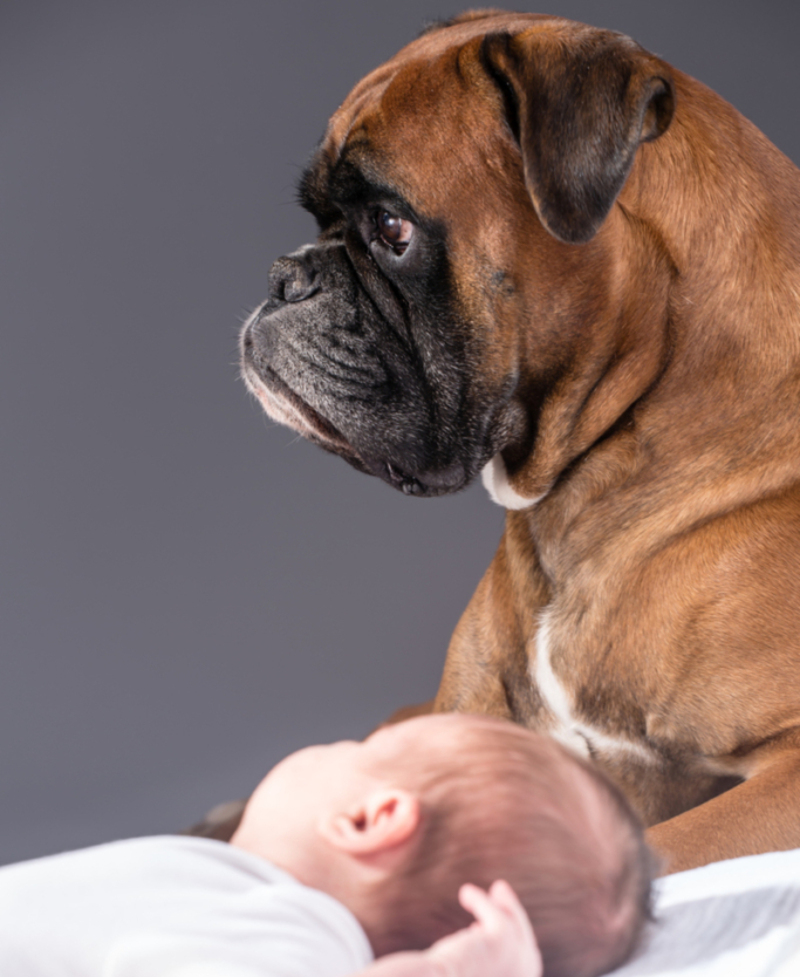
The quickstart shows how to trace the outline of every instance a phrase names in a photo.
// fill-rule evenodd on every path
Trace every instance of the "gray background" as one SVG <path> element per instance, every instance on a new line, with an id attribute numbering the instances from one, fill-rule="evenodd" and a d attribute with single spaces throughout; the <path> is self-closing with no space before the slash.
<path id="1" fill-rule="evenodd" d="M 238 322 L 264 295 L 270 261 L 313 236 L 312 221 L 294 205 L 294 181 L 329 116 L 355 81 L 415 35 L 425 20 L 459 11 L 459 3 L 303 0 L 130 0 L 126 2 L 0 2 L 0 451 L 0 862 L 128 835 L 178 829 L 217 802 L 246 793 L 278 757 L 309 742 L 363 735 L 396 707 L 434 694 L 449 634 L 494 551 L 503 517 L 477 486 L 455 498 L 427 501 L 406 498 L 269 423 L 236 378 L 235 355 Z M 800 6 L 788 2 L 559 0 L 549 11 L 624 31 L 715 88 L 753 120 L 792 158 L 800 159 L 798 118 Z"/>

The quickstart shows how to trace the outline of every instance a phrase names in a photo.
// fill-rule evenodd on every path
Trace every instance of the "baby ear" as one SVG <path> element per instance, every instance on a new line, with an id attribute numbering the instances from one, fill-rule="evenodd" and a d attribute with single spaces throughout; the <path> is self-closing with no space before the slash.
<path id="1" fill-rule="evenodd" d="M 675 98 L 669 67 L 624 35 L 587 28 L 584 34 L 570 39 L 533 30 L 514 36 L 502 33 L 487 34 L 481 45 L 481 57 L 485 70 L 501 91 L 507 123 L 520 144 L 526 186 L 542 224 L 555 237 L 569 244 L 589 241 L 599 229 L 628 177 L 639 145 L 663 135 L 673 118 Z"/>
<path id="2" fill-rule="evenodd" d="M 340 812 L 322 821 L 318 827 L 321 837 L 335 848 L 354 856 L 364 856 L 378 854 L 403 844 L 414 835 L 420 820 L 420 806 L 418 798 L 408 791 L 398 788 L 385 788 L 373 792 L 359 805 L 347 812 Z"/>

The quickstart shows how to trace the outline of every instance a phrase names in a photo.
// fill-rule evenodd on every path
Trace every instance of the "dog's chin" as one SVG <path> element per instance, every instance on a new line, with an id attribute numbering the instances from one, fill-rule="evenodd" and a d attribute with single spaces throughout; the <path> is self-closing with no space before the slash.
<path id="1" fill-rule="evenodd" d="M 369 459 L 366 463 L 366 470 L 380 478 L 389 485 L 407 495 L 419 497 L 433 497 L 455 493 L 464 487 L 469 483 L 469 478 L 461 462 L 456 462 L 445 468 L 420 472 L 406 470 L 394 461 L 385 459 L 375 460 Z"/>

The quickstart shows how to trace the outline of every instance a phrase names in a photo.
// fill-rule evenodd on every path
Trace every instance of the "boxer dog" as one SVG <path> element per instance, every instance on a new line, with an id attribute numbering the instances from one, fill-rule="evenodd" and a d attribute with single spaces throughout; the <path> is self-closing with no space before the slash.
<path id="1" fill-rule="evenodd" d="M 627 793 L 671 871 L 743 854 L 800 846 L 800 171 L 720 97 L 619 34 L 547 16 L 480 11 L 432 28 L 359 83 L 335 115 L 301 183 L 301 202 L 319 220 L 320 238 L 274 263 L 267 299 L 244 326 L 241 343 L 244 380 L 271 416 L 410 496 L 456 492 L 482 472 L 488 491 L 508 512 L 500 546 L 453 636 L 434 709 L 490 713 L 542 730 L 595 760 Z"/>

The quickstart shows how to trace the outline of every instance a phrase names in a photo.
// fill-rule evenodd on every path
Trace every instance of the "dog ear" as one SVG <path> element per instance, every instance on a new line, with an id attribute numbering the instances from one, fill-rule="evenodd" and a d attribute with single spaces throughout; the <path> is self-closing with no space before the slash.
<path id="1" fill-rule="evenodd" d="M 668 66 L 623 35 L 595 30 L 567 46 L 564 38 L 530 31 L 517 35 L 487 34 L 481 45 L 481 60 L 504 97 L 507 120 L 521 148 L 526 185 L 542 224 L 557 238 L 570 244 L 591 240 L 609 212 L 630 171 L 638 146 L 661 135 L 669 127 L 674 111 L 675 96 Z"/>

